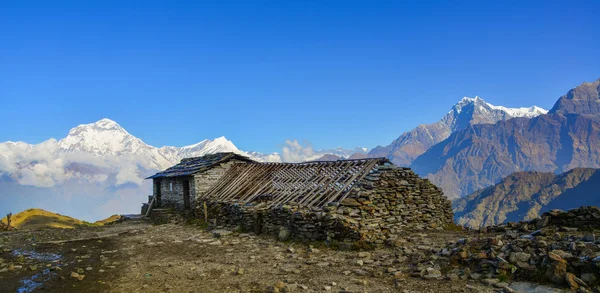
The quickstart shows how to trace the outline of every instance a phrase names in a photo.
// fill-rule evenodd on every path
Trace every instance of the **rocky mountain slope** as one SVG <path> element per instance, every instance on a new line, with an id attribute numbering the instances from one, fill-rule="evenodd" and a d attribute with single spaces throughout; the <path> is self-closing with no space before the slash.
<path id="1" fill-rule="evenodd" d="M 404 133 L 389 145 L 384 147 L 380 146 L 373 149 L 369 152 L 369 156 L 374 157 L 387 157 L 397 165 L 404 166 L 408 166 L 417 157 L 422 154 L 434 145 L 448 138 L 452 132 L 464 129 L 475 124 L 493 124 L 497 122 L 517 117 L 521 117 L 532 118 L 547 113 L 547 110 L 534 106 L 527 108 L 508 108 L 500 106 L 495 106 L 486 102 L 479 97 L 471 98 L 465 97 L 461 101 L 454 105 L 450 111 L 439 121 L 433 124 L 423 124 L 410 131 Z"/>
<path id="2" fill-rule="evenodd" d="M 600 206 L 600 169 L 576 168 L 558 175 L 550 172 L 538 172 L 534 171 L 513 173 L 495 185 L 475 192 L 463 198 L 458 199 L 453 202 L 456 223 L 474 228 L 524 220 L 529 220 L 539 217 L 542 213 L 554 209 L 567 210 L 581 206 Z"/>
<path id="3" fill-rule="evenodd" d="M 492 124 L 482 124 L 470 125 L 465 129 L 457 131 L 445 140 L 432 147 L 414 161 L 410 166 L 419 174 L 427 177 L 435 184 L 441 187 L 449 198 L 457 198 L 497 183 L 503 178 L 515 172 L 522 171 L 562 172 L 578 167 L 600 168 L 600 112 L 597 106 L 599 102 L 599 81 L 591 83 L 584 83 L 560 98 L 550 112 L 533 118 L 516 118 Z"/>
<path id="4" fill-rule="evenodd" d="M 594 82 L 585 82 L 581 85 L 573 89 L 559 99 L 551 110 L 550 112 L 564 115 L 569 114 L 589 115 L 591 116 L 598 117 L 600 112 L 600 78 Z"/>

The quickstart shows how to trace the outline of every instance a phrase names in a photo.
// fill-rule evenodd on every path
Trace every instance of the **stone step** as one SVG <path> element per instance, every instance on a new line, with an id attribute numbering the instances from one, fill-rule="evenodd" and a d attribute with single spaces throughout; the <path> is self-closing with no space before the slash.
<path id="1" fill-rule="evenodd" d="M 145 222 L 149 220 L 142 214 L 129 214 L 127 215 L 123 215 L 125 216 L 127 221 L 138 222 Z"/>

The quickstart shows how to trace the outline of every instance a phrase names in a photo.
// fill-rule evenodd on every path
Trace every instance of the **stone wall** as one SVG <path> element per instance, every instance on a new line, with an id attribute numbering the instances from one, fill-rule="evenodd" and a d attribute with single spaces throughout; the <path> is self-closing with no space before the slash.
<path id="1" fill-rule="evenodd" d="M 166 177 L 154 179 L 153 190 L 153 194 L 157 195 L 157 182 L 161 181 L 161 197 L 160 208 L 173 208 L 180 211 L 184 210 L 183 185 L 186 180 L 189 182 L 190 192 L 190 211 L 196 206 L 197 196 L 205 192 L 235 163 L 245 163 L 244 161 L 232 160 L 228 162 L 223 163 L 208 170 L 191 176 L 170 177 Z"/>
<path id="2" fill-rule="evenodd" d="M 200 173 L 194 175 L 195 187 L 195 194 L 199 196 L 212 187 L 214 183 L 216 183 L 234 163 L 245 163 L 244 161 L 234 160 L 226 162 L 212 168 L 204 172 Z"/>
<path id="3" fill-rule="evenodd" d="M 427 180 L 420 178 L 408 168 L 403 168 L 392 165 L 384 165 L 372 170 L 370 174 L 356 183 L 346 198 L 340 203 L 331 203 L 327 206 L 307 208 L 291 203 L 268 209 L 265 203 L 241 204 L 233 202 L 218 202 L 206 201 L 208 218 L 222 225 L 237 226 L 244 230 L 275 235 L 286 235 L 297 240 L 348 240 L 376 244 L 392 243 L 400 230 L 408 230 L 442 229 L 454 221 L 450 201 L 443 196 L 442 191 Z M 198 201 L 198 215 L 204 215 L 203 201 Z"/>
<path id="4" fill-rule="evenodd" d="M 450 263 L 455 264 L 451 269 L 456 273 L 463 274 L 463 278 L 477 276 L 488 279 L 499 278 L 530 281 L 549 281 L 558 285 L 570 287 L 571 292 L 600 292 L 600 240 L 597 236 L 597 230 L 600 226 L 600 208 L 591 206 L 586 206 L 566 211 L 554 210 L 544 213 L 541 217 L 529 221 L 509 222 L 480 228 L 480 232 L 493 232 L 483 236 L 461 239 L 454 244 L 450 243 L 441 252 L 441 257 L 450 258 Z M 567 292 L 562 290 L 556 290 L 560 292 Z"/>
<path id="5" fill-rule="evenodd" d="M 240 228 L 244 231 L 250 231 L 259 234 L 279 235 L 283 233 L 288 236 L 282 236 L 283 240 L 290 239 L 315 241 L 326 240 L 360 240 L 359 234 L 351 229 L 345 218 L 336 214 L 335 209 L 330 207 L 322 208 L 308 208 L 295 205 L 286 205 L 269 209 L 265 208 L 264 204 L 254 205 L 241 205 L 234 203 L 213 202 L 207 201 L 207 207 L 209 222 L 215 220 L 220 225 Z M 201 201 L 198 214 L 201 218 L 204 212 Z"/>
<path id="6" fill-rule="evenodd" d="M 177 210 L 184 210 L 184 206 L 183 187 L 185 181 L 189 182 L 190 188 L 190 210 L 196 205 L 195 200 L 195 183 L 193 177 L 189 176 L 182 176 L 180 177 L 170 177 L 157 179 L 155 180 L 160 180 L 161 191 L 160 208 L 173 208 Z M 156 196 L 156 184 L 154 184 L 155 194 Z"/>
<path id="7" fill-rule="evenodd" d="M 579 208 L 570 210 L 568 211 L 554 210 L 544 213 L 539 220 L 541 226 L 545 226 L 550 225 L 559 226 L 574 227 L 584 229 L 600 229 L 600 208 L 593 206 L 585 206 Z"/>
<path id="8" fill-rule="evenodd" d="M 388 240 L 393 240 L 395 234 L 403 229 L 418 230 L 442 229 L 447 225 L 453 223 L 453 213 L 450 201 L 444 196 L 442 191 L 428 180 L 420 178 L 409 168 L 398 167 L 393 165 L 380 166 L 370 174 L 358 182 L 356 186 L 338 208 L 336 212 L 347 218 L 354 230 L 358 231 L 362 239 L 368 242 L 379 243 Z"/>
<path id="9" fill-rule="evenodd" d="M 533 229 L 541 229 L 547 227 L 561 227 L 576 228 L 582 230 L 587 230 L 600 229 L 600 208 L 595 206 L 584 206 L 566 211 L 556 209 L 543 213 L 541 217 L 533 219 L 528 221 L 512 222 L 503 223 L 495 226 L 482 227 L 481 230 L 497 232 L 502 232 L 511 229 L 517 229 L 523 231 L 527 231 Z"/>

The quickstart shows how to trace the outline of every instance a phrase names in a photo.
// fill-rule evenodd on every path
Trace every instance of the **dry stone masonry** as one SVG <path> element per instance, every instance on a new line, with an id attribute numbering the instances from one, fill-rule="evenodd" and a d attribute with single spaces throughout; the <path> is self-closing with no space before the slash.
<path id="1" fill-rule="evenodd" d="M 600 238 L 593 232 L 600 227 L 600 209 L 596 207 L 582 207 L 568 211 L 555 210 L 545 213 L 541 217 L 530 221 L 512 222 L 485 228 L 481 231 L 496 236 L 473 239 L 462 239 L 438 252 L 441 257 L 447 257 L 454 266 L 449 273 L 459 277 L 486 280 L 497 283 L 504 279 L 545 281 L 569 288 L 574 292 L 600 292 Z"/>
<path id="2" fill-rule="evenodd" d="M 248 162 L 255 162 L 247 158 L 230 152 L 212 154 L 201 157 L 188 158 L 182 159 L 180 163 L 174 166 L 147 178 L 153 180 L 153 194 L 149 199 L 148 203 L 142 205 L 142 214 L 146 214 L 146 212 L 152 199 L 156 199 L 153 208 L 171 209 L 188 214 L 192 212 L 192 208 L 197 205 L 195 201 L 198 195 L 205 192 L 228 171 L 233 164 L 242 164 Z"/>
<path id="3" fill-rule="evenodd" d="M 282 240 L 291 238 L 299 240 L 361 241 L 367 244 L 393 244 L 397 233 L 403 230 L 440 230 L 454 222 L 450 201 L 445 198 L 441 190 L 426 179 L 419 178 L 411 169 L 394 166 L 387 162 L 377 165 L 362 178 L 357 180 L 343 200 L 336 202 L 330 202 L 323 206 L 306 207 L 295 202 L 285 202 L 279 205 L 268 208 L 269 197 L 250 203 L 241 203 L 233 201 L 220 201 L 212 199 L 209 195 L 197 200 L 197 214 L 221 225 L 236 226 L 243 230 L 276 235 Z"/>

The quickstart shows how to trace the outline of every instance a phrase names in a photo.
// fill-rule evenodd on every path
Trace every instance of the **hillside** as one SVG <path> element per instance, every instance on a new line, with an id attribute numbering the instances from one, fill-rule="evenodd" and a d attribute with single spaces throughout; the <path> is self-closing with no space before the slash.
<path id="1" fill-rule="evenodd" d="M 458 198 L 497 183 L 503 178 L 515 172 L 524 171 L 562 172 L 579 167 L 600 168 L 600 113 L 598 107 L 600 80 L 593 83 L 584 83 L 561 97 L 549 113 L 532 118 L 515 118 L 493 124 L 483 124 L 471 125 L 464 129 L 454 133 L 447 139 L 437 144 L 416 159 L 411 166 L 418 174 L 428 177 L 432 182 L 442 188 L 449 199 Z"/>
<path id="2" fill-rule="evenodd" d="M 544 109 L 534 106 L 527 108 L 509 108 L 501 106 L 496 106 L 488 103 L 479 97 L 471 98 L 465 97 L 451 108 L 449 112 L 437 122 L 432 124 L 422 124 L 411 130 L 402 134 L 388 146 L 379 146 L 373 149 L 369 153 L 369 157 L 388 157 L 394 164 L 402 166 L 409 166 L 413 160 L 425 152 L 434 145 L 446 139 L 453 133 L 475 124 L 493 124 L 497 122 L 519 117 L 532 118 L 548 112 Z"/>
<path id="3" fill-rule="evenodd" d="M 453 201 L 453 208 L 455 212 L 455 220 L 458 224 L 476 228 L 482 226 L 496 225 L 500 223 L 534 219 L 545 212 L 554 209 L 567 210 L 581 206 L 600 206 L 600 169 L 576 168 L 558 175 L 550 172 L 517 172 L 505 178 L 498 184 L 473 193 L 466 197 Z"/>
<path id="4" fill-rule="evenodd" d="M 438 293 L 471 292 L 491 293 L 504 292 L 567 292 L 569 287 L 574 292 L 600 292 L 599 239 L 595 239 L 594 232 L 563 228 L 595 227 L 597 236 L 600 219 L 600 208 L 582 208 L 562 213 L 553 211 L 529 223 L 510 223 L 484 231 L 452 230 L 398 231 L 394 240 L 374 249 L 355 251 L 347 241 L 346 248 L 319 241 L 310 246 L 300 239 L 282 242 L 273 237 L 223 228 L 213 230 L 209 227 L 170 223 L 155 226 L 145 221 L 127 221 L 99 229 L 88 227 L 61 230 L 17 231 L 3 233 L 0 239 L 4 249 L 0 261 L 0 292 L 30 292 L 22 290 L 24 281 L 35 280 L 34 292 L 138 292 L 143 288 L 143 292 L 434 292 Z M 559 229 L 561 237 L 554 236 Z M 566 283 L 576 278 L 580 281 Z"/>
<path id="5" fill-rule="evenodd" d="M 60 214 L 51 212 L 41 209 L 34 208 L 32 209 L 28 209 L 19 213 L 12 215 L 11 226 L 20 230 L 34 230 L 46 228 L 66 228 L 70 229 L 82 226 L 101 226 L 114 221 L 118 220 L 121 216 L 114 215 L 106 219 L 98 221 L 93 224 Z M 7 222 L 6 217 L 2 218 L 2 222 L 5 226 Z"/>
<path id="6" fill-rule="evenodd" d="M 94 225 L 99 226 L 101 226 L 113 223 L 120 220 L 122 216 L 118 215 L 113 215 L 105 219 L 94 222 Z"/>

